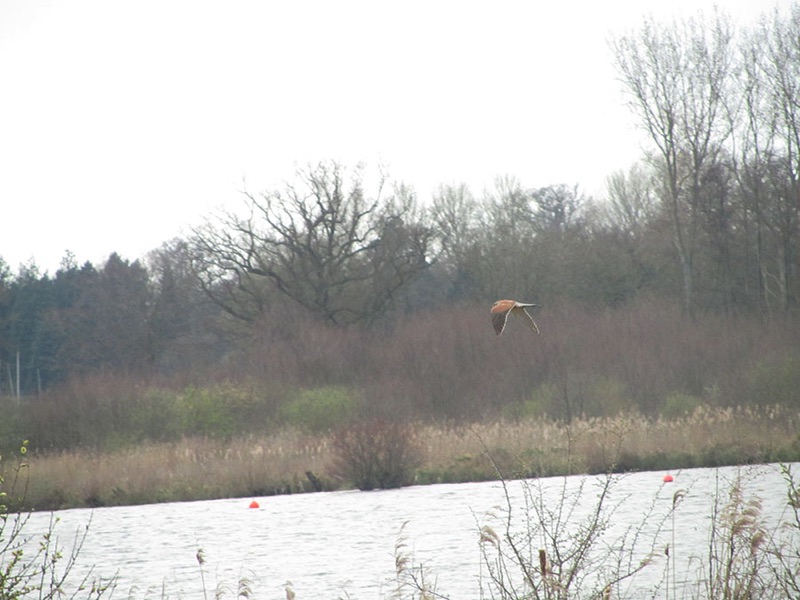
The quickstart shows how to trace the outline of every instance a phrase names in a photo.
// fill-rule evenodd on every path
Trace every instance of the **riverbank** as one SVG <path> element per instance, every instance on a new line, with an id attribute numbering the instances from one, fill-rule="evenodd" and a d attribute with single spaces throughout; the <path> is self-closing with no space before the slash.
<path id="1" fill-rule="evenodd" d="M 407 430 L 418 455 L 412 477 L 416 484 L 476 481 L 495 479 L 611 471 L 674 470 L 681 468 L 800 460 L 799 412 L 777 407 L 758 409 L 700 409 L 682 418 L 650 420 L 639 416 L 575 420 L 569 425 L 537 418 L 457 426 L 415 423 Z M 293 428 L 261 436 L 250 435 L 226 440 L 190 437 L 177 442 L 144 444 L 108 453 L 84 450 L 25 454 L 22 478 L 6 501 L 12 509 L 50 510 L 76 507 L 125 505 L 297 493 L 353 487 L 351 483 L 337 476 L 335 452 L 331 436 L 306 434 Z M 5 458 L 6 492 L 14 479 L 8 476 L 13 462 Z"/>

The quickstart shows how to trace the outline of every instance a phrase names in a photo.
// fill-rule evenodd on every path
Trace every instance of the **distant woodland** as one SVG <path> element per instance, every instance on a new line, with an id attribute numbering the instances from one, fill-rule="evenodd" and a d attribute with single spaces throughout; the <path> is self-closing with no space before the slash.
<path id="1" fill-rule="evenodd" d="M 609 174 L 605 197 L 587 197 L 577 186 L 559 183 L 535 189 L 512 177 L 498 178 L 493 189 L 478 191 L 459 184 L 443 184 L 432 198 L 419 198 L 413 188 L 357 166 L 328 161 L 303 167 L 283 188 L 244 192 L 240 209 L 212 215 L 186 239 L 174 239 L 134 261 L 112 253 L 104 264 L 80 263 L 68 253 L 56 273 L 43 273 L 32 263 L 15 269 L 0 260 L 0 397 L 17 396 L 55 418 L 66 406 L 77 413 L 114 395 L 122 405 L 155 390 L 227 384 L 249 385 L 260 408 L 248 407 L 249 423 L 269 421 L 298 390 L 337 386 L 360 398 L 369 411 L 392 417 L 481 418 L 489 414 L 512 416 L 531 411 L 562 419 L 632 410 L 652 415 L 710 404 L 800 404 L 800 115 L 800 4 L 787 13 L 768 14 L 754 28 L 739 29 L 723 15 L 664 23 L 647 20 L 638 29 L 611 40 L 623 95 L 651 142 L 649 152 L 627 170 Z M 499 339 L 489 323 L 488 307 L 499 297 L 540 303 L 538 337 L 513 320 Z"/>

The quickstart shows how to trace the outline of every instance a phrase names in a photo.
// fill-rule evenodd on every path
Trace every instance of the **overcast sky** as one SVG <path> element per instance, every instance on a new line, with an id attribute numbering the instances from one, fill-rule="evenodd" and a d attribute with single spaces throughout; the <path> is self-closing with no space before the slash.
<path id="1" fill-rule="evenodd" d="M 640 158 L 642 137 L 625 105 L 607 44 L 608 36 L 638 26 L 646 13 L 661 19 L 711 13 L 712 0 L 500 1 L 320 1 L 0 0 L 0 254 L 16 273 L 18 265 L 31 259 L 53 274 L 68 249 L 82 262 L 102 263 L 112 251 L 135 260 L 173 237 L 182 235 L 217 207 L 237 207 L 244 181 L 251 192 L 271 188 L 292 177 L 296 166 L 325 159 L 387 165 L 392 178 L 413 185 L 424 201 L 440 183 L 468 183 L 477 195 L 499 175 L 513 175 L 528 187 L 575 182 L 588 194 L 602 195 L 606 176 Z M 739 22 L 748 22 L 776 1 L 720 0 L 716 3 Z"/>

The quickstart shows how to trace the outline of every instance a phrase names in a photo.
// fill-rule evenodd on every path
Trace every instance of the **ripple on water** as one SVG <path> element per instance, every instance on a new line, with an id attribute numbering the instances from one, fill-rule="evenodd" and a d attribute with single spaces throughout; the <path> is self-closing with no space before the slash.
<path id="1" fill-rule="evenodd" d="M 394 551 L 401 529 L 416 564 L 423 564 L 441 592 L 454 598 L 479 597 L 478 578 L 485 569 L 481 564 L 477 532 L 489 513 L 506 506 L 504 490 L 498 482 L 420 486 L 386 491 L 362 492 L 350 491 L 258 498 L 261 509 L 249 509 L 250 498 L 199 502 L 58 511 L 60 545 L 69 547 L 73 533 L 91 522 L 76 574 L 80 575 L 91 564 L 95 574 L 106 577 L 119 573 L 118 592 L 137 591 L 134 597 L 161 597 L 162 586 L 169 598 L 202 596 L 203 587 L 196 552 L 201 547 L 205 554 L 204 579 L 210 595 L 220 582 L 233 590 L 241 578 L 249 579 L 258 596 L 283 597 L 284 581 L 292 581 L 298 598 L 379 598 L 388 596 L 394 581 Z M 662 484 L 662 473 L 636 473 L 620 477 L 609 498 L 615 507 L 609 534 L 620 534 L 641 523 L 643 533 L 654 535 L 662 526 L 657 550 L 672 542 L 671 522 L 662 522 L 677 490 L 686 490 L 674 522 L 678 534 L 672 556 L 685 557 L 706 547 L 714 497 L 725 497 L 738 468 L 694 469 L 677 472 L 674 483 Z M 746 496 L 757 494 L 763 502 L 762 514 L 776 523 L 785 516 L 785 487 L 778 466 L 742 467 Z M 574 508 L 573 521 L 591 512 L 598 490 L 596 477 L 538 479 L 531 488 L 547 506 L 555 506 L 562 493 L 571 494 L 583 486 L 583 495 Z M 508 489 L 515 516 L 524 516 L 523 483 L 510 481 Z M 663 577 L 663 564 L 650 567 L 636 580 L 646 588 Z M 45 532 L 50 514 L 33 514 L 25 532 Z M 676 570 L 696 579 L 696 561 Z M 500 533 L 502 522 L 491 521 Z"/>

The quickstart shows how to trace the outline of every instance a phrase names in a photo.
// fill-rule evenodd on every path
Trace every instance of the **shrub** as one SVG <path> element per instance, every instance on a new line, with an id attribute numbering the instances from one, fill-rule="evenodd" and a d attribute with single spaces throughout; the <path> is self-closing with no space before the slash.
<path id="1" fill-rule="evenodd" d="M 753 367 L 749 372 L 748 383 L 749 400 L 754 403 L 761 404 L 781 404 L 797 407 L 800 403 L 800 356 L 789 356 L 775 362 L 762 362 Z"/>
<path id="2" fill-rule="evenodd" d="M 9 397 L 4 397 L 0 392 L 0 414 L 2 414 L 2 418 L 0 418 L 0 456 L 4 453 L 13 452 L 16 444 L 11 441 L 22 433 L 29 436 L 20 414 L 20 404 L 15 398 Z"/>
<path id="3" fill-rule="evenodd" d="M 610 475 L 594 478 L 564 478 L 559 482 L 555 480 L 535 479 L 520 481 L 524 501 L 512 496 L 509 483 L 501 479 L 506 502 L 488 513 L 478 532 L 482 562 L 487 576 L 481 583 L 481 597 L 501 598 L 510 600 L 534 598 L 610 598 L 622 582 L 632 578 L 652 562 L 651 556 L 646 554 L 649 541 L 645 539 L 645 522 L 659 532 L 667 517 L 656 514 L 652 505 L 642 523 L 619 533 L 613 531 L 613 517 L 624 501 L 613 494 L 621 477 Z M 597 547 L 614 548 L 614 552 L 595 553 Z M 644 557 L 638 561 L 620 559 L 626 555 Z M 556 489 L 559 495 L 553 503 L 553 493 Z"/>
<path id="4" fill-rule="evenodd" d="M 627 386 L 621 381 L 612 377 L 583 373 L 567 376 L 566 386 L 545 382 L 534 389 L 527 401 L 507 408 L 503 413 L 507 418 L 516 419 L 549 417 L 553 419 L 569 421 L 574 418 L 604 416 L 611 416 L 634 409 L 633 403 L 627 392 Z"/>
<path id="5" fill-rule="evenodd" d="M 312 433 L 329 431 L 343 425 L 352 419 L 360 407 L 361 403 L 357 395 L 350 389 L 340 386 L 327 386 L 303 390 L 279 409 L 279 416 L 287 424 Z"/>
<path id="6" fill-rule="evenodd" d="M 132 412 L 130 424 L 136 438 L 140 440 L 149 439 L 160 441 L 179 439 L 183 432 L 180 414 L 180 397 L 178 393 L 171 390 L 156 388 L 148 389 L 135 403 Z"/>
<path id="7" fill-rule="evenodd" d="M 632 410 L 634 406 L 629 397 L 626 384 L 615 378 L 603 375 L 599 376 L 588 374 L 576 379 L 578 380 L 570 387 L 577 388 L 573 394 L 579 400 L 572 403 L 577 407 L 579 415 L 592 417 L 605 416 L 612 416 Z"/>
<path id="8" fill-rule="evenodd" d="M 699 407 L 703 404 L 702 398 L 681 392 L 673 392 L 666 397 L 662 411 L 662 417 L 669 419 L 674 419 L 686 416 L 691 414 Z"/>
<path id="9" fill-rule="evenodd" d="M 414 442 L 410 426 L 378 420 L 357 423 L 339 430 L 333 437 L 334 462 L 332 469 L 333 476 L 349 481 L 360 490 L 383 489 L 395 488 L 410 484 L 413 478 L 413 471 L 420 463 L 419 451 Z"/>
<path id="10" fill-rule="evenodd" d="M 226 437 L 233 433 L 235 424 L 226 401 L 226 396 L 221 389 L 190 387 L 182 392 L 179 399 L 179 410 L 183 422 L 181 427 L 187 434 Z"/>
<path id="11" fill-rule="evenodd" d="M 536 387 L 532 392 L 528 400 L 520 404 L 510 405 L 504 412 L 505 416 L 516 419 L 524 419 L 533 417 L 538 418 L 544 417 L 559 418 L 563 418 L 565 412 L 562 407 L 563 401 L 563 395 L 559 390 L 555 384 L 545 383 Z"/>

